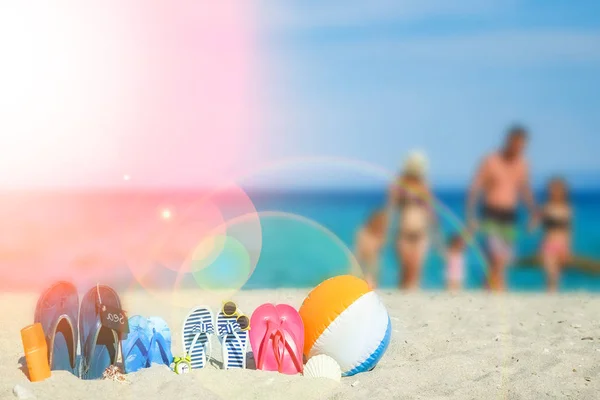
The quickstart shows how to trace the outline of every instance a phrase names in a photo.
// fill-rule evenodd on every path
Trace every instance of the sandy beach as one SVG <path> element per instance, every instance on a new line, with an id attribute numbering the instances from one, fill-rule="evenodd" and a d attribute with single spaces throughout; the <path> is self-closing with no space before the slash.
<path id="1" fill-rule="evenodd" d="M 0 398 L 15 398 L 12 392 L 16 384 L 23 386 L 39 399 L 163 399 L 168 398 L 241 399 L 522 399 L 560 398 L 585 399 L 600 399 L 600 298 L 587 294 L 564 294 L 560 295 L 528 294 L 491 295 L 478 292 L 455 295 L 423 292 L 409 294 L 383 290 L 380 294 L 388 308 L 393 326 L 392 340 L 389 349 L 374 371 L 342 379 L 341 383 L 323 379 L 314 379 L 253 370 L 223 371 L 219 369 L 220 349 L 216 339 L 213 343 L 213 361 L 210 367 L 180 376 L 157 366 L 128 375 L 129 385 L 108 381 L 83 381 L 66 372 L 57 372 L 47 381 L 31 384 L 22 370 L 23 356 L 19 330 L 32 322 L 37 294 L 1 293 L 2 323 L 0 327 Z M 173 331 L 173 354 L 182 353 L 179 331 L 187 310 L 170 306 L 142 292 L 131 291 L 122 295 L 123 306 L 130 314 L 159 315 L 165 318 Z M 248 315 L 263 302 L 287 303 L 299 307 L 309 290 L 276 290 L 242 291 L 233 298 Z M 197 294 L 190 290 L 184 294 L 192 300 Z"/>

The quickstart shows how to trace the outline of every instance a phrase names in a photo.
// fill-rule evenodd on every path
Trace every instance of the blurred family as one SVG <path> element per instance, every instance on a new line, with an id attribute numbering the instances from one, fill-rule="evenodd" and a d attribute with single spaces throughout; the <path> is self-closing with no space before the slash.
<path id="1" fill-rule="evenodd" d="M 465 276 L 465 252 L 467 243 L 476 235 L 480 236 L 489 271 L 487 286 L 492 290 L 501 291 L 506 289 L 506 269 L 515 259 L 515 242 L 517 235 L 518 210 L 522 202 L 527 207 L 529 218 L 529 230 L 534 231 L 542 221 L 544 234 L 540 251 L 540 258 L 546 271 L 548 290 L 557 290 L 561 270 L 571 259 L 571 226 L 572 212 L 569 202 L 568 187 L 564 180 L 557 178 L 551 180 L 547 186 L 548 202 L 537 210 L 529 177 L 529 168 L 525 156 L 528 134 L 525 128 L 516 126 L 509 129 L 502 147 L 485 157 L 477 169 L 468 192 L 466 208 L 467 228 L 464 232 L 455 232 L 444 245 L 434 205 L 434 199 L 427 177 L 427 159 L 422 153 L 413 153 L 408 156 L 399 175 L 390 187 L 387 204 L 373 213 L 356 235 L 356 258 L 363 267 L 366 279 L 372 287 L 376 287 L 379 277 L 380 256 L 388 238 L 392 236 L 400 273 L 400 287 L 404 289 L 417 289 L 420 285 L 421 272 L 432 243 L 438 244 L 446 265 L 445 281 L 449 290 L 461 290 Z M 390 230 L 395 226 L 399 226 L 395 233 Z"/>

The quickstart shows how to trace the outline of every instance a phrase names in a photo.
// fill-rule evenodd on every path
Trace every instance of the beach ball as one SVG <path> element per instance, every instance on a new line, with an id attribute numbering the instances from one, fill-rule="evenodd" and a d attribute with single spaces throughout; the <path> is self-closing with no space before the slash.
<path id="1" fill-rule="evenodd" d="M 365 280 L 349 275 L 344 275 L 328 279 L 312 290 L 304 301 L 299 311 L 303 321 L 305 330 L 305 338 L 304 355 L 309 359 L 314 356 L 322 354 L 330 356 L 340 365 L 343 376 L 350 376 L 373 369 L 384 354 L 389 344 L 391 335 L 391 322 L 387 311 L 379 296 L 370 289 Z"/>

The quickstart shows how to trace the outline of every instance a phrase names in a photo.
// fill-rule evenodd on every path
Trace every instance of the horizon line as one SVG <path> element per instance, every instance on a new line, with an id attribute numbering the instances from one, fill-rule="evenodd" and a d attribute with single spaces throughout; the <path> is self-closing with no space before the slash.
<path id="1" fill-rule="evenodd" d="M 306 193 L 315 192 L 319 193 L 336 192 L 387 192 L 387 185 L 313 185 L 301 185 L 291 186 L 287 185 L 275 186 L 248 185 L 242 186 L 229 185 L 225 186 L 185 186 L 132 186 L 128 187 L 118 186 L 105 186 L 71 187 L 66 186 L 56 187 L 26 187 L 0 188 L 0 194 L 32 194 L 41 193 L 46 194 L 55 193 L 59 194 L 70 193 L 90 194 L 97 193 L 161 193 L 168 192 L 181 193 L 228 192 L 239 190 L 251 193 Z M 468 190 L 469 184 L 432 184 L 432 191 L 446 191 L 455 192 Z M 571 185 L 571 191 L 584 192 L 600 192 L 600 184 L 589 184 L 579 185 Z M 535 192 L 543 191 L 546 184 L 535 184 L 531 186 Z"/>

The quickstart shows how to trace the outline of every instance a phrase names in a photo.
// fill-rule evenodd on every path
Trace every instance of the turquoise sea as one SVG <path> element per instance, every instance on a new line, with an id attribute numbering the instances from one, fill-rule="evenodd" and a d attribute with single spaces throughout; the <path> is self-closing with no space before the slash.
<path id="1" fill-rule="evenodd" d="M 161 288 L 196 287 L 203 289 L 218 289 L 223 287 L 246 288 L 311 287 L 332 276 L 352 272 L 352 252 L 355 233 L 371 212 L 384 204 L 385 190 L 290 191 L 282 192 L 234 189 L 223 192 L 158 191 L 142 192 L 3 193 L 0 197 L 0 290 L 39 290 L 55 279 L 68 279 L 84 290 L 98 282 L 125 288 L 144 286 Z M 574 211 L 574 250 L 576 254 L 600 260 L 600 191 L 580 191 L 572 195 Z M 465 192 L 461 190 L 437 191 L 437 211 L 446 235 L 460 231 L 464 213 Z M 508 273 L 511 290 L 544 290 L 544 276 L 539 268 L 511 268 Z M 444 262 L 438 253 L 431 251 L 423 271 L 422 287 L 431 291 L 444 288 Z M 600 276 L 568 269 L 563 275 L 561 290 L 600 291 Z M 479 289 L 484 285 L 486 266 L 476 246 L 468 248 L 466 288 Z M 382 256 L 380 286 L 396 287 L 399 270 L 392 247 L 388 244 Z M 521 256 L 536 253 L 542 232 L 529 234 L 521 227 L 516 249 Z M 523 213 L 520 225 L 526 223 Z"/>
<path id="2" fill-rule="evenodd" d="M 333 192 L 292 192 L 275 194 L 269 193 L 250 195 L 258 211 L 277 210 L 304 216 L 321 224 L 337 236 L 345 244 L 351 248 L 356 230 L 374 209 L 382 205 L 385 199 L 384 191 L 337 191 Z M 277 224 L 267 220 L 263 232 L 263 247 L 257 268 L 247 284 L 247 288 L 290 286 L 297 284 L 311 285 L 318 275 L 330 275 L 328 263 L 334 264 L 338 261 L 331 253 L 338 252 L 337 248 L 329 239 L 321 238 L 321 248 L 311 232 L 297 236 L 299 249 L 306 245 L 314 248 L 311 253 L 295 249 L 280 229 L 268 229 Z M 571 195 L 575 213 L 574 226 L 574 253 L 600 260 L 600 191 L 582 191 Z M 436 208 L 446 236 L 459 230 L 464 219 L 465 190 L 447 190 L 435 193 L 440 205 Z M 508 271 L 510 289 L 516 290 L 544 290 L 544 273 L 538 268 L 513 268 Z M 600 291 L 600 275 L 592 275 L 574 270 L 566 270 L 562 275 L 561 290 L 579 290 Z M 444 262 L 438 253 L 431 251 L 422 274 L 422 287 L 426 289 L 440 289 L 444 287 Z M 477 246 L 468 248 L 466 288 L 481 288 L 485 280 L 486 266 Z M 526 214 L 521 212 L 520 227 L 516 248 L 519 256 L 534 254 L 537 250 L 542 232 L 526 233 Z M 399 269 L 392 246 L 388 244 L 382 258 L 380 286 L 393 287 L 397 284 Z M 543 194 L 538 194 L 538 201 L 543 200 Z M 288 255 L 281 253 L 281 249 L 287 249 Z M 308 242 L 302 243 L 303 238 Z"/>

